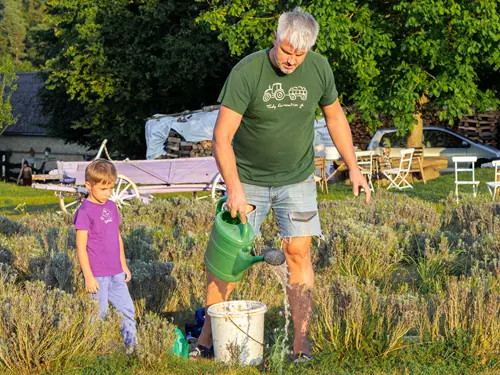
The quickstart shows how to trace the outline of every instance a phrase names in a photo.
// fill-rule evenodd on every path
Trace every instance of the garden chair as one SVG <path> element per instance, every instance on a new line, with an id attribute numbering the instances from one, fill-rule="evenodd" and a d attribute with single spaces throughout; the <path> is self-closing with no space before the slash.
<path id="1" fill-rule="evenodd" d="M 492 199 L 494 202 L 497 192 L 497 191 L 500 187 L 500 160 L 496 160 L 492 162 L 492 164 L 495 168 L 495 181 L 486 183 L 490 193 L 492 195 Z"/>
<path id="2" fill-rule="evenodd" d="M 413 173 L 419 173 L 424 183 L 425 184 L 426 184 L 426 180 L 423 168 L 424 154 L 424 148 L 422 147 L 414 147 L 415 150 L 413 154 L 413 158 L 411 167 L 410 172 L 412 179 L 412 183 L 413 181 Z"/>
<path id="3" fill-rule="evenodd" d="M 322 192 L 324 191 L 323 189 L 325 188 L 328 195 L 328 188 L 326 176 L 326 161 L 325 157 L 317 157 L 314 159 L 315 165 L 315 173 L 314 178 L 315 182 L 320 184 Z"/>
<path id="4" fill-rule="evenodd" d="M 366 178 L 369 185 L 371 191 L 374 191 L 373 183 L 372 182 L 373 170 L 374 160 L 373 158 L 376 152 L 372 151 L 360 151 L 355 153 L 357 162 L 361 172 Z"/>
<path id="5" fill-rule="evenodd" d="M 399 190 L 406 188 L 413 188 L 413 186 L 408 182 L 407 178 L 410 172 L 413 156 L 414 148 L 400 150 L 401 154 L 399 166 L 398 168 L 383 169 L 382 173 L 389 179 L 390 183 L 387 189 L 395 188 Z"/>
<path id="6" fill-rule="evenodd" d="M 455 195 L 458 203 L 459 185 L 472 185 L 473 189 L 473 196 L 476 197 L 477 195 L 478 186 L 480 182 L 475 180 L 475 164 L 477 160 L 477 156 L 456 156 L 451 158 L 454 163 L 455 175 Z M 459 173 L 461 174 L 464 179 L 464 174 L 471 176 L 471 179 L 465 179 L 459 180 Z"/>

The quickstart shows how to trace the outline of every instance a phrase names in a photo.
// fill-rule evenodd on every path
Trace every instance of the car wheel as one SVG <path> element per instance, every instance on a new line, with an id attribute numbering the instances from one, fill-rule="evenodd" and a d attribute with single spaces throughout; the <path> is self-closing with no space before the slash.
<path id="1" fill-rule="evenodd" d="M 479 158 L 476 163 L 476 167 L 481 167 L 483 163 L 484 164 L 489 163 L 493 160 L 492 159 L 480 158 Z"/>

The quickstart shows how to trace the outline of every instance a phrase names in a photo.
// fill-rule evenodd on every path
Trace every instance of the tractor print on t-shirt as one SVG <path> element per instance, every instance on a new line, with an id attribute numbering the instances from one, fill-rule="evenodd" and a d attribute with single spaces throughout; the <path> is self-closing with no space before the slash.
<path id="1" fill-rule="evenodd" d="M 264 93 L 263 97 L 263 101 L 266 102 L 273 98 L 279 101 L 283 100 L 287 96 L 292 100 L 299 98 L 304 101 L 307 99 L 307 91 L 305 87 L 301 86 L 294 86 L 289 89 L 286 95 L 281 83 L 275 83 L 267 89 Z"/>

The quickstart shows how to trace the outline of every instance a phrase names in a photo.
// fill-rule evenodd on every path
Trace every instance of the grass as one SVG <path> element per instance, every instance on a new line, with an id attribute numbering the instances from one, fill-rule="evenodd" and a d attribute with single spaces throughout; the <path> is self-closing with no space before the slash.
<path id="1" fill-rule="evenodd" d="M 57 198 L 53 192 L 34 189 L 30 187 L 19 186 L 11 183 L 0 182 L 0 215 L 9 216 L 18 216 L 27 213 L 41 212 L 47 210 L 54 210 L 59 207 Z"/>
<path id="2" fill-rule="evenodd" d="M 415 181 L 412 188 L 401 190 L 390 189 L 395 194 L 402 195 L 423 200 L 428 202 L 439 203 L 446 199 L 450 194 L 454 194 L 455 188 L 455 177 L 454 173 L 445 173 L 436 179 L 430 180 L 425 184 L 421 181 Z M 329 193 L 322 192 L 318 188 L 318 200 L 335 200 L 344 199 L 352 196 L 352 186 L 341 182 L 335 182 L 328 185 Z M 475 172 L 477 181 L 482 181 L 479 185 L 478 194 L 479 197 L 491 197 L 485 182 L 494 181 L 494 169 L 488 168 L 478 168 Z M 472 195 L 472 186 L 460 186 L 459 195 Z M 374 187 L 376 191 L 380 189 L 387 189 L 383 186 L 378 187 L 376 180 L 374 180 Z"/>
<path id="3" fill-rule="evenodd" d="M 11 183 L 0 182 L 0 214 L 9 217 L 14 217 L 19 216 L 25 213 L 31 213 L 40 212 L 48 210 L 54 211 L 59 210 L 58 199 L 53 192 L 19 186 Z M 438 204 L 454 193 L 454 173 L 447 173 L 434 180 L 429 180 L 426 185 L 421 181 L 416 181 L 413 185 L 413 189 L 406 189 L 402 191 L 391 189 L 394 194 L 403 194 L 409 197 L 421 199 L 425 201 Z M 318 200 L 341 200 L 352 197 L 352 187 L 342 182 L 337 182 L 333 183 L 329 183 L 329 193 L 321 192 L 318 188 Z M 494 169 L 478 168 L 476 171 L 476 180 L 481 181 L 478 192 L 479 196 L 489 197 L 489 193 L 487 188 L 485 182 L 494 180 Z M 184 193 L 174 193 L 154 194 L 155 198 L 160 199 L 179 197 L 191 198 L 195 196 L 194 193 L 186 192 Z M 472 187 L 463 185 L 460 189 L 460 193 L 466 195 L 472 195 Z M 209 199 L 209 192 L 200 192 L 196 194 L 197 198 Z M 376 181 L 374 184 L 376 190 L 383 189 L 387 189 L 382 186 L 378 187 Z"/>

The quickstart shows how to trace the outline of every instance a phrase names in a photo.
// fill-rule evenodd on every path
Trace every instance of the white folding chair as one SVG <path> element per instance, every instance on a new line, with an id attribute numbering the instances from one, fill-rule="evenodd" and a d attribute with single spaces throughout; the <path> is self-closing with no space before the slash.
<path id="1" fill-rule="evenodd" d="M 480 182 L 475 180 L 475 164 L 477 160 L 477 156 L 457 156 L 451 158 L 454 163 L 455 169 L 455 195 L 458 202 L 459 185 L 472 185 L 473 191 L 473 196 L 476 197 L 477 196 L 478 186 Z M 464 174 L 471 174 L 471 179 L 459 179 L 459 173 Z"/>
<path id="2" fill-rule="evenodd" d="M 382 170 L 382 173 L 389 179 L 390 183 L 387 189 L 394 188 L 401 190 L 405 188 L 413 188 L 413 186 L 408 182 L 407 178 L 410 172 L 413 156 L 414 148 L 400 150 L 401 154 L 400 163 L 398 168 L 393 168 Z"/>
<path id="3" fill-rule="evenodd" d="M 373 157 L 375 153 L 374 151 L 360 151 L 355 153 L 357 162 L 361 172 L 366 178 L 369 185 L 371 191 L 374 191 L 372 180 L 373 170 Z"/>
<path id="4" fill-rule="evenodd" d="M 500 187 L 500 160 L 496 160 L 492 162 L 492 166 L 496 167 L 495 168 L 495 181 L 493 182 L 488 182 L 486 183 L 490 193 L 492 195 L 492 199 L 494 202 L 497 192 L 497 191 Z"/>

